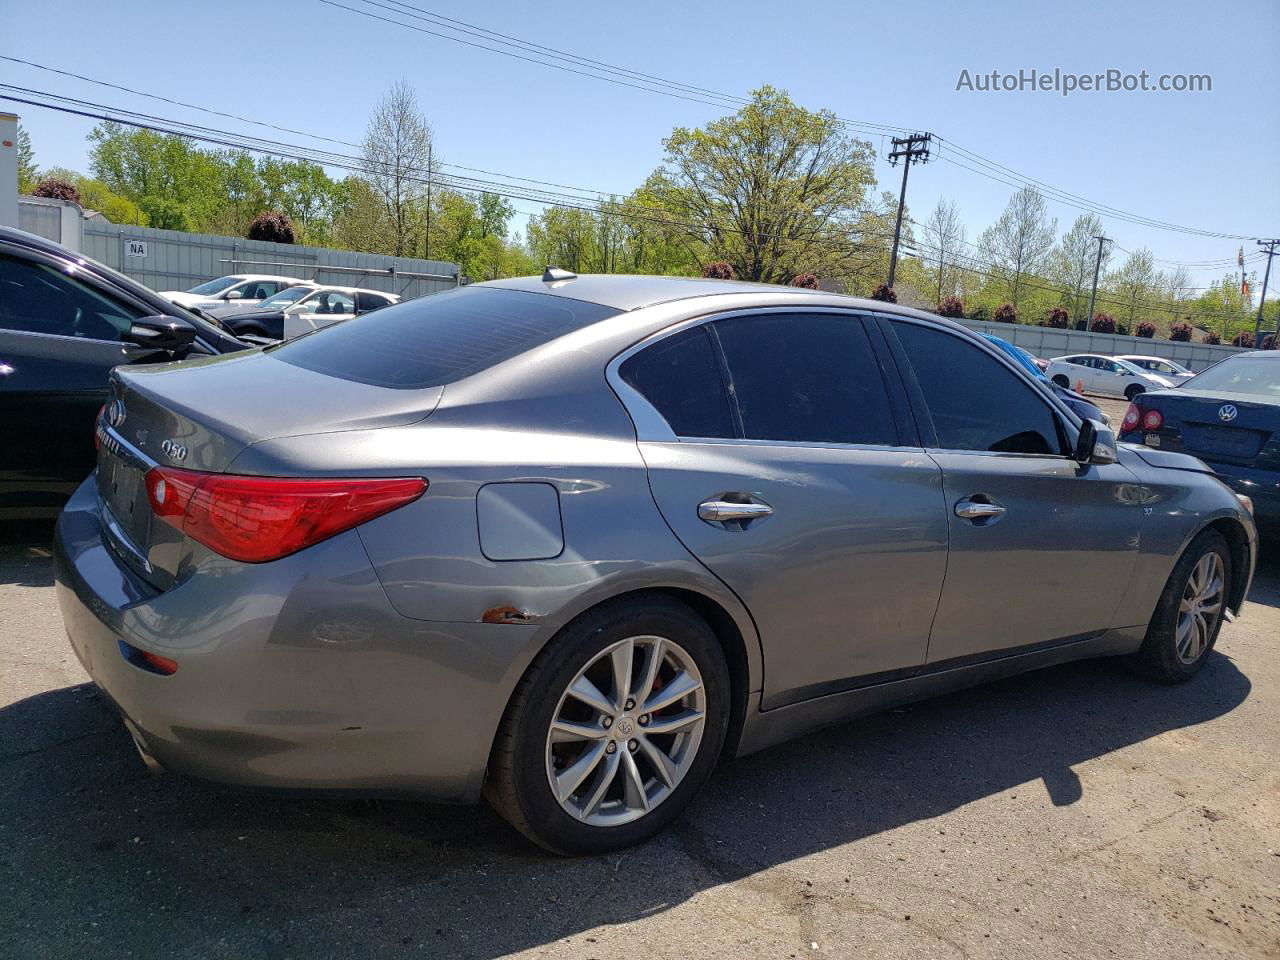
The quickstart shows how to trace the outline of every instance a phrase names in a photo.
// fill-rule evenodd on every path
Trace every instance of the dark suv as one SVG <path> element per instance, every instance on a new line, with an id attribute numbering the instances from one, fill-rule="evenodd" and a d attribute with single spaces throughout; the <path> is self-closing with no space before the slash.
<path id="1" fill-rule="evenodd" d="M 118 272 L 51 241 L 16 229 L 0 227 L 0 438 L 0 519 L 55 518 L 63 502 L 95 467 L 94 418 L 106 399 L 109 370 L 120 364 L 162 362 L 247 349 L 247 344 Z"/>

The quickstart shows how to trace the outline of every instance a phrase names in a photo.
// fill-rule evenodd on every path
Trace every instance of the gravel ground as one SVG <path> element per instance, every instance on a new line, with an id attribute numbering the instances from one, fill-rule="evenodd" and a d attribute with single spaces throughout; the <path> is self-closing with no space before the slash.
<path id="1" fill-rule="evenodd" d="M 281 798 L 224 791 L 176 778 L 147 776 L 121 727 L 95 694 L 65 642 L 54 600 L 47 549 L 36 534 L 0 549 L 0 957 L 330 958 L 347 957 L 747 957 L 1190 958 L 1280 957 L 1280 660 L 1280 562 L 1263 566 L 1243 620 L 1226 628 L 1206 668 L 1193 684 L 1170 689 L 1138 681 L 1114 661 L 1051 669 L 842 726 L 722 767 L 685 819 L 660 839 L 620 856 L 574 861 L 551 859 L 532 849 L 485 808 Z"/>

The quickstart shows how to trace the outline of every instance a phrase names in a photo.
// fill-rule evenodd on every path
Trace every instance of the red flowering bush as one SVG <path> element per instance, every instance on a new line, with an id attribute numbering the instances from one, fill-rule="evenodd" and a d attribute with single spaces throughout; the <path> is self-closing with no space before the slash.
<path id="1" fill-rule="evenodd" d="M 1135 331 L 1136 336 L 1144 338 L 1153 338 L 1155 335 L 1155 325 L 1148 321 L 1139 322 Z"/>
<path id="2" fill-rule="evenodd" d="M 897 296 L 895 291 L 886 284 L 880 284 L 871 295 L 871 299 L 884 302 L 897 303 Z"/>
<path id="3" fill-rule="evenodd" d="M 1187 342 L 1191 340 L 1192 332 L 1192 326 L 1188 323 L 1180 323 L 1176 322 L 1170 325 L 1169 339 L 1173 341 Z"/>
<path id="4" fill-rule="evenodd" d="M 953 296 L 948 296 L 939 302 L 936 312 L 943 317 L 956 318 L 963 318 L 965 314 L 963 301 L 959 297 Z"/>
<path id="5" fill-rule="evenodd" d="M 702 272 L 702 277 L 712 279 L 716 279 L 731 280 L 736 279 L 736 274 L 731 264 L 726 261 L 715 261 L 704 265 Z"/>
<path id="6" fill-rule="evenodd" d="M 1091 331 L 1102 333 L 1116 333 L 1116 322 L 1113 316 L 1104 312 L 1098 312 L 1095 315 L 1090 326 Z"/>
<path id="7" fill-rule="evenodd" d="M 1018 323 L 1018 316 L 1016 307 L 1010 303 L 1004 303 L 997 307 L 994 312 L 992 318 L 995 322 L 1010 323 Z"/>
<path id="8" fill-rule="evenodd" d="M 790 282 L 791 286 L 800 288 L 816 290 L 819 288 L 819 277 L 814 273 L 809 272 L 796 275 Z"/>
<path id="9" fill-rule="evenodd" d="M 269 241 L 288 244 L 293 244 L 297 242 L 295 229 L 289 217 L 281 212 L 268 211 L 259 214 L 250 224 L 246 235 L 248 239 Z"/>
<path id="10" fill-rule="evenodd" d="M 1060 307 L 1053 307 L 1046 315 L 1041 325 L 1047 327 L 1064 329 L 1068 327 L 1070 323 L 1070 317 L 1067 311 Z"/>
<path id="11" fill-rule="evenodd" d="M 77 203 L 81 203 L 81 198 L 78 190 L 75 185 L 66 180 L 55 177 L 49 177 L 40 181 L 32 192 L 32 196 L 49 198 Z"/>

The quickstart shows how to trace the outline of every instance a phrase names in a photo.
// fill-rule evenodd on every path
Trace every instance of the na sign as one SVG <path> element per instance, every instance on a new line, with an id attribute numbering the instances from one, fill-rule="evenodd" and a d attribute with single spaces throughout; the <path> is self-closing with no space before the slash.
<path id="1" fill-rule="evenodd" d="M 145 258 L 148 256 L 148 245 L 146 241 L 127 239 L 125 242 L 125 253 L 126 257 Z"/>

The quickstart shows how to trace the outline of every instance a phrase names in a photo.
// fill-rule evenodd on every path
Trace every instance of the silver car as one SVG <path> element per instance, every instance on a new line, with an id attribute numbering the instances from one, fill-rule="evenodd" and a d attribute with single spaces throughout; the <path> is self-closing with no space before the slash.
<path id="1" fill-rule="evenodd" d="M 554 271 L 402 303 L 269 349 L 172 366 L 117 369 L 99 425 L 99 466 L 62 513 L 56 539 L 58 594 L 72 645 L 88 672 L 117 706 L 147 762 L 207 779 L 254 786 L 356 790 L 470 803 L 482 795 L 533 841 L 559 853 L 604 852 L 646 839 L 689 804 L 722 755 L 744 755 L 830 723 L 979 682 L 1080 658 L 1121 654 L 1160 681 L 1186 681 L 1204 664 L 1223 620 L 1239 612 L 1252 576 L 1258 539 L 1247 505 L 1193 457 L 1117 444 L 1105 426 L 1079 419 L 1011 360 L 959 325 L 906 308 L 792 288 L 674 278 L 576 276 Z"/>

